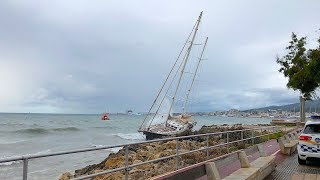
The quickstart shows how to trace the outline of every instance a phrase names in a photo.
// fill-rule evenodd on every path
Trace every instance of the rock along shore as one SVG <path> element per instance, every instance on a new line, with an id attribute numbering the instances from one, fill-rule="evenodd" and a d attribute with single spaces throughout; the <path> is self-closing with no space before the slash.
<path id="1" fill-rule="evenodd" d="M 149 143 L 129 146 L 129 165 L 172 155 L 176 154 L 176 141 L 167 141 L 163 142 Z M 123 147 L 121 150 L 116 153 L 112 153 L 101 162 L 98 164 L 89 165 L 81 169 L 75 170 L 74 173 L 67 172 L 62 174 L 59 178 L 59 180 L 65 180 L 85 175 L 92 174 L 126 166 L 125 165 L 125 151 Z M 129 171 L 129 179 L 145 179 L 174 170 L 176 167 L 176 159 L 172 158 L 135 167 Z M 209 133 L 214 132 L 218 132 L 238 130 L 254 127 L 252 126 L 244 126 L 240 124 L 236 124 L 234 125 L 225 125 L 219 126 L 215 125 L 209 126 L 204 126 L 198 131 L 191 132 L 190 131 L 180 135 L 188 135 Z M 206 138 L 202 137 L 179 140 L 179 153 L 202 148 L 206 146 Z M 179 159 L 179 167 L 183 167 L 204 161 L 208 158 L 205 150 L 203 151 L 199 151 L 183 155 Z M 112 180 L 123 179 L 125 175 L 124 171 L 120 171 L 103 175 L 91 178 L 97 180 Z M 225 134 L 210 136 L 209 139 L 209 146 L 220 144 L 225 142 Z M 212 158 L 220 156 L 227 153 L 227 147 L 220 147 L 209 150 L 209 157 Z M 229 150 L 233 151 L 244 148 L 245 146 L 249 146 L 249 144 L 243 143 L 235 143 L 229 146 Z M 239 132 L 229 134 L 229 141 L 237 140 L 241 135 Z M 251 132 L 246 132 L 243 134 L 244 138 L 250 137 Z M 261 138 L 254 141 L 257 143 L 261 142 Z M 258 134 L 262 132 L 254 132 Z M 269 126 L 267 125 L 259 125 L 262 126 Z"/>

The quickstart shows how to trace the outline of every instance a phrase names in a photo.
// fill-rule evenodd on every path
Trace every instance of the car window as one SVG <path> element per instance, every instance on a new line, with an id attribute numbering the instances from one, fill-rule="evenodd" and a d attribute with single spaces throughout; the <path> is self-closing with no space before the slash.
<path id="1" fill-rule="evenodd" d="M 305 128 L 303 133 L 306 134 L 316 134 L 320 133 L 320 124 L 309 124 L 311 125 L 307 125 Z"/>

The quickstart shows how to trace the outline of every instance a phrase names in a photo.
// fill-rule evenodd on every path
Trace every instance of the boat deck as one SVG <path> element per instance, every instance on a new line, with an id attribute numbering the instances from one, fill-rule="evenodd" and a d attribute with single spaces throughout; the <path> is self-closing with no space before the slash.
<path id="1" fill-rule="evenodd" d="M 157 124 L 152 126 L 151 125 L 150 131 L 155 132 L 167 132 L 174 131 L 177 130 L 171 127 L 167 126 L 166 126 L 163 124 Z"/>

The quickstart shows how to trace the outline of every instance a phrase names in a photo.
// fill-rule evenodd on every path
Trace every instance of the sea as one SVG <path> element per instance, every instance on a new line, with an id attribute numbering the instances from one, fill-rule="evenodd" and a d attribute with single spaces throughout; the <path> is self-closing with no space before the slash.
<path id="1" fill-rule="evenodd" d="M 11 113 L 0 113 L 0 158 L 17 157 L 24 155 L 34 155 L 94 147 L 99 147 L 109 145 L 117 145 L 129 143 L 145 141 L 145 137 L 137 131 L 145 115 L 109 115 L 110 120 L 106 121 L 99 120 L 101 115 L 87 114 L 53 114 Z M 99 163 L 107 157 L 110 153 L 119 151 L 122 147 L 105 150 L 93 151 L 89 152 L 34 159 L 29 160 L 28 175 L 28 179 L 57 179 L 63 173 L 68 171 L 73 172 L 88 165 Z M 197 122 L 195 130 L 199 129 L 204 125 L 239 124 L 263 124 L 268 123 L 272 120 L 268 118 L 243 118 L 212 116 L 195 116 L 194 118 Z M 12 162 L 0 163 L 0 179 L 18 180 L 22 179 L 22 170 L 23 164 L 20 160 Z"/>

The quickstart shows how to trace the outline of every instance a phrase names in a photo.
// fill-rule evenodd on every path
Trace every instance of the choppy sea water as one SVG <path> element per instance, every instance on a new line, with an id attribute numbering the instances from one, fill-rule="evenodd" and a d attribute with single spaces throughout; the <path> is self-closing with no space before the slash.
<path id="1" fill-rule="evenodd" d="M 14 157 L 24 155 L 39 154 L 101 146 L 121 144 L 144 141 L 144 136 L 137 131 L 144 117 L 136 115 L 110 115 L 110 121 L 100 121 L 100 115 L 88 115 L 44 114 L 14 114 L 0 113 L 0 158 Z M 33 179 L 57 179 L 63 172 L 70 171 L 84 167 L 88 165 L 101 162 L 110 152 L 117 152 L 119 148 L 97 151 L 37 159 L 29 160 L 28 178 Z M 222 124 L 235 124 L 239 123 L 246 124 L 260 124 L 269 123 L 272 119 L 264 118 L 241 118 L 208 116 L 195 116 L 194 118 L 197 122 L 195 129 L 200 129 L 203 125 Z M 0 164 L 0 179 L 22 179 L 22 162 L 9 162 Z"/>

